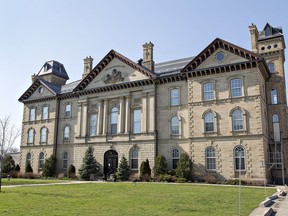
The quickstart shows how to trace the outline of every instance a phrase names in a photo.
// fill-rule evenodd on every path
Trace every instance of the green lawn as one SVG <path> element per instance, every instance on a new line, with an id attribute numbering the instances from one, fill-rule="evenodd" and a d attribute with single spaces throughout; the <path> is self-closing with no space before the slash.
<path id="1" fill-rule="evenodd" d="M 148 183 L 138 183 L 135 185 L 132 183 L 89 183 L 85 184 L 58 185 L 48 186 L 27 187 L 9 188 L 3 188 L 0 194 L 0 216 L 10 215 L 22 215 L 51 215 L 55 216 L 60 215 L 70 216 L 77 215 L 99 215 L 103 216 L 108 215 L 117 215 L 121 216 L 132 215 L 174 215 L 191 215 L 196 216 L 215 215 L 219 216 L 228 215 L 238 215 L 238 187 L 212 186 L 206 186 L 187 184 L 170 184 Z M 267 189 L 267 195 L 264 188 L 243 188 L 241 190 L 241 215 L 247 215 L 265 199 L 265 197 L 275 192 L 275 189 Z"/>
<path id="2" fill-rule="evenodd" d="M 16 185 L 33 184 L 37 184 L 54 183 L 67 182 L 67 180 L 50 179 L 29 179 L 15 178 L 11 178 L 9 182 L 6 177 L 1 179 L 2 183 L 1 186 Z"/>

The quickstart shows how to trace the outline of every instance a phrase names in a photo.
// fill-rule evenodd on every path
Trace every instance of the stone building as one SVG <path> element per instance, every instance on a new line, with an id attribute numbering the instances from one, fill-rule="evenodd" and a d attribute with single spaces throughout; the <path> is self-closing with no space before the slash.
<path id="1" fill-rule="evenodd" d="M 221 179 L 229 179 L 238 178 L 241 170 L 241 177 L 253 181 L 288 181 L 287 165 L 287 109 L 284 64 L 285 58 L 285 45 L 282 29 L 272 27 L 268 22 L 260 33 L 255 25 L 249 26 L 251 36 L 252 52 L 221 39 L 217 38 L 196 56 L 155 64 L 153 60 L 153 44 L 150 42 L 143 45 L 143 59 L 134 62 L 112 49 L 94 68 L 92 57 L 85 58 L 82 79 L 71 83 L 66 83 L 69 78 L 63 64 L 56 61 L 47 61 L 37 74 L 32 76 L 32 84 L 18 100 L 24 104 L 20 162 L 21 170 L 25 170 L 26 163 L 30 163 L 35 173 L 41 172 L 44 160 L 52 154 L 57 157 L 57 173 L 66 173 L 70 163 L 79 169 L 88 146 L 93 146 L 96 159 L 100 164 L 102 172 L 108 175 L 115 172 L 120 158 L 124 155 L 129 161 L 131 170 L 137 172 L 142 161 L 148 159 L 152 168 L 157 154 L 164 155 L 170 169 L 175 169 L 181 152 L 185 152 L 192 158 L 194 165 L 194 179 L 202 179 L 207 175 L 214 175 Z"/>

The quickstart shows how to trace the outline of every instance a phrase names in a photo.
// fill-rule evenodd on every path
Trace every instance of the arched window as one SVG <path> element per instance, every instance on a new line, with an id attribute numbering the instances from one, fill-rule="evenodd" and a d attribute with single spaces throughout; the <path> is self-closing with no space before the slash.
<path id="1" fill-rule="evenodd" d="M 26 166 L 28 164 L 32 165 L 31 162 L 32 162 L 32 158 L 31 153 L 27 153 L 26 158 Z"/>
<path id="2" fill-rule="evenodd" d="M 179 88 L 173 88 L 175 89 L 171 89 L 170 92 L 170 102 L 171 106 L 179 105 L 180 101 L 180 97 L 178 96 L 180 96 L 179 92 Z"/>
<path id="3" fill-rule="evenodd" d="M 231 97 L 234 98 L 234 97 L 238 97 L 242 96 L 242 80 L 240 79 L 232 79 L 230 82 Z"/>
<path id="4" fill-rule="evenodd" d="M 69 142 L 70 140 L 70 126 L 68 125 L 67 124 L 64 128 L 64 142 Z"/>
<path id="5" fill-rule="evenodd" d="M 274 114 L 272 117 L 273 125 L 274 141 L 274 142 L 279 143 L 280 143 L 280 129 L 279 120 L 279 116 L 278 114 Z"/>
<path id="6" fill-rule="evenodd" d="M 177 168 L 177 164 L 179 160 L 179 150 L 175 148 L 175 149 L 172 150 L 172 169 L 176 169 Z"/>
<path id="7" fill-rule="evenodd" d="M 268 65 L 268 70 L 269 68 L 270 73 L 275 73 L 275 64 L 272 62 L 271 61 Z"/>
<path id="8" fill-rule="evenodd" d="M 111 110 L 111 134 L 117 134 L 118 117 L 118 109 L 117 107 L 113 107 Z"/>
<path id="9" fill-rule="evenodd" d="M 207 147 L 209 148 L 206 148 L 206 169 L 209 170 L 216 170 L 216 163 L 215 152 L 215 148 L 211 147 Z"/>
<path id="10" fill-rule="evenodd" d="M 141 133 L 141 110 L 139 109 L 135 109 L 133 113 L 133 132 L 136 133 Z"/>
<path id="11" fill-rule="evenodd" d="M 211 82 L 207 82 L 209 83 L 204 83 L 203 85 L 204 101 L 206 101 L 213 100 L 214 98 L 214 84 Z"/>
<path id="12" fill-rule="evenodd" d="M 275 89 L 271 89 L 271 104 L 277 104 L 278 102 L 277 93 L 277 89 L 273 88 Z"/>
<path id="13" fill-rule="evenodd" d="M 40 143 L 44 144 L 45 143 L 47 142 L 47 129 L 48 128 L 44 127 L 42 129 L 41 127 L 40 136 Z"/>
<path id="14" fill-rule="evenodd" d="M 34 144 L 34 130 L 35 129 L 31 128 L 28 130 L 28 139 L 27 140 L 28 144 Z"/>
<path id="15" fill-rule="evenodd" d="M 205 132 L 213 132 L 214 130 L 214 114 L 211 112 L 207 112 L 204 117 Z"/>
<path id="16" fill-rule="evenodd" d="M 68 166 L 68 153 L 67 152 L 63 152 L 63 159 L 62 166 L 63 170 L 67 170 Z"/>
<path id="17" fill-rule="evenodd" d="M 175 116 L 171 118 L 171 135 L 179 135 L 179 120 L 178 116 Z"/>
<path id="18" fill-rule="evenodd" d="M 133 170 L 137 170 L 138 168 L 138 151 L 137 149 L 133 149 L 131 152 L 131 169 Z"/>
<path id="19" fill-rule="evenodd" d="M 235 146 L 234 153 L 235 165 L 235 169 L 236 171 L 245 170 L 245 157 L 244 148 L 241 146 L 237 146 L 236 148 Z"/>
<path id="20" fill-rule="evenodd" d="M 42 120 L 47 120 L 49 116 L 49 110 L 48 106 L 44 106 L 42 109 Z"/>
<path id="21" fill-rule="evenodd" d="M 42 170 L 44 163 L 44 154 L 42 151 L 39 155 L 39 164 L 38 169 L 41 170 Z"/>
<path id="22" fill-rule="evenodd" d="M 70 118 L 71 116 L 71 104 L 69 103 L 67 103 L 65 107 L 65 118 Z"/>
<path id="23" fill-rule="evenodd" d="M 90 121 L 89 132 L 90 136 L 96 136 L 97 130 L 97 114 L 93 113 L 95 114 L 91 114 L 90 117 Z"/>
<path id="24" fill-rule="evenodd" d="M 233 131 L 236 131 L 243 130 L 243 114 L 241 110 L 237 109 L 233 111 L 232 116 L 232 127 Z"/>

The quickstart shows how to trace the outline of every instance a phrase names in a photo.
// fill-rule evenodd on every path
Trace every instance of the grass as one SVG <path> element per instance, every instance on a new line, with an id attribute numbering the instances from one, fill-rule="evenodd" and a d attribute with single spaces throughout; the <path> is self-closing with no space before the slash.
<path id="1" fill-rule="evenodd" d="M 160 215 L 177 215 L 175 216 L 185 215 L 202 216 L 209 215 L 238 215 L 238 187 L 212 186 L 207 186 L 187 184 L 169 184 L 147 183 L 138 183 L 135 185 L 131 183 L 89 183 L 85 184 L 57 185 L 50 186 L 3 188 L 0 194 L 0 216 L 11 215 L 51 215 L 55 216 L 68 215 L 114 215 Z M 275 192 L 275 189 L 267 189 L 267 195 L 264 188 L 251 188 L 241 187 L 241 215 L 247 215 L 265 199 L 265 197 Z"/>
<path id="2" fill-rule="evenodd" d="M 49 179 L 29 179 L 15 178 L 11 178 L 9 182 L 6 177 L 1 179 L 2 184 L 0 185 L 4 186 L 15 185 L 37 184 L 54 183 L 64 182 L 68 180 Z"/>

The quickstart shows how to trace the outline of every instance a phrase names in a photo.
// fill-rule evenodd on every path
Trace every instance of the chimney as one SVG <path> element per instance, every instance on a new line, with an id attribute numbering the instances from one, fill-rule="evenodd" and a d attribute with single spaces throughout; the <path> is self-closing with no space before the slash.
<path id="1" fill-rule="evenodd" d="M 90 55 L 88 58 L 87 56 L 84 60 L 84 70 L 82 75 L 82 79 L 88 74 L 91 72 L 93 64 L 93 59 Z"/>
<path id="2" fill-rule="evenodd" d="M 142 65 L 148 69 L 152 71 L 154 71 L 154 67 L 153 54 L 153 50 L 154 44 L 150 42 L 149 43 L 145 43 L 143 46 L 143 60 Z"/>
<path id="3" fill-rule="evenodd" d="M 254 53 L 258 53 L 258 41 L 259 33 L 257 27 L 257 26 L 252 23 L 251 27 L 250 25 L 249 27 L 251 39 L 252 50 Z"/>

